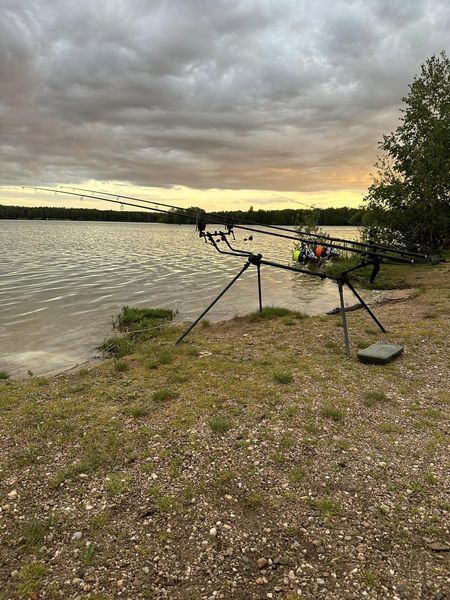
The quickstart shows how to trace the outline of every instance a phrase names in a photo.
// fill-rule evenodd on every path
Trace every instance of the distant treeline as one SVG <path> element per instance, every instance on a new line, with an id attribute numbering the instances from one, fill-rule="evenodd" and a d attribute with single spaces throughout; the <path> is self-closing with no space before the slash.
<path id="1" fill-rule="evenodd" d="M 195 219 L 189 216 L 184 216 L 180 211 L 172 209 L 167 213 L 156 213 L 148 211 L 129 211 L 103 210 L 87 208 L 29 207 L 0 205 L 0 219 L 23 219 L 93 221 L 148 222 L 179 224 L 194 223 Z M 271 210 L 255 209 L 251 208 L 246 211 L 222 211 L 214 213 L 220 221 L 225 220 L 237 221 L 242 220 L 252 221 L 263 224 L 289 225 L 293 226 L 305 224 L 328 225 L 362 225 L 364 210 L 353 208 L 296 209 Z M 189 207 L 186 211 L 204 216 L 205 211 L 196 207 Z"/>

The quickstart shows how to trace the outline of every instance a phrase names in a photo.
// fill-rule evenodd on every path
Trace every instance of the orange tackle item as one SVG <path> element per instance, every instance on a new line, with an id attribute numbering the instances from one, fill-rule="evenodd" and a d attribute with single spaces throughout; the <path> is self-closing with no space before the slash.
<path id="1" fill-rule="evenodd" d="M 324 250 L 323 246 L 320 245 L 316 247 L 315 252 L 316 257 L 319 258 L 321 257 L 324 251 Z"/>

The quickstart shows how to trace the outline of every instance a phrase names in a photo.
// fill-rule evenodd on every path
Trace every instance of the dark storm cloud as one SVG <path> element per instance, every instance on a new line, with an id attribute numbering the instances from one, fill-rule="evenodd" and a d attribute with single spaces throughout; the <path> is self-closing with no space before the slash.
<path id="1" fill-rule="evenodd" d="M 394 127 L 401 99 L 418 67 L 430 54 L 447 48 L 450 14 L 446 0 L 408 0 L 338 1 L 252 0 L 231 1 L 187 0 L 171 1 L 115 0 L 0 0 L 0 183 L 75 181 L 89 178 L 127 181 L 139 185 L 310 190 L 320 190 L 362 186 L 376 154 L 376 140 Z"/>

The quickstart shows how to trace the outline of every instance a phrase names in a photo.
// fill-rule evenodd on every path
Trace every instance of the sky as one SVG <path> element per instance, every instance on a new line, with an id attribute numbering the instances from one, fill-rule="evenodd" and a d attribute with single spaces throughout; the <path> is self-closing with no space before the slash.
<path id="1" fill-rule="evenodd" d="M 0 0 L 0 203 L 29 205 L 106 206 L 21 187 L 75 185 L 214 209 L 259 208 L 294 208 L 301 202 L 320 207 L 359 205 L 369 184 L 381 137 L 397 127 L 401 102 L 421 64 L 432 54 L 449 49 L 450 7 L 448 0 L 317 0 L 313 1 L 293 0 Z"/>

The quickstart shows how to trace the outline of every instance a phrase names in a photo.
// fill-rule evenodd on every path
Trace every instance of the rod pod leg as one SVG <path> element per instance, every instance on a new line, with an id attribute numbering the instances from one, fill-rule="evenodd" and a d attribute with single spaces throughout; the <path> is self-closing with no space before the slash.
<path id="1" fill-rule="evenodd" d="M 349 288 L 352 292 L 357 298 L 372 318 L 383 332 L 386 333 L 386 329 L 384 327 L 374 314 L 366 303 L 352 285 L 352 284 L 347 281 L 346 283 Z"/>
<path id="2" fill-rule="evenodd" d="M 259 310 L 261 313 L 263 309 L 262 306 L 262 298 L 261 279 L 261 275 L 260 271 L 261 267 L 259 261 L 256 266 L 257 266 L 258 289 L 259 306 Z"/>
<path id="3" fill-rule="evenodd" d="M 240 271 L 231 281 L 219 294 L 200 315 L 177 340 L 174 345 L 176 345 L 184 339 L 188 334 L 196 325 L 207 313 L 218 301 L 226 292 L 239 278 L 247 269 L 250 265 L 250 262 L 246 262 L 243 267 Z"/>
<path id="4" fill-rule="evenodd" d="M 345 352 L 348 357 L 351 357 L 349 338 L 348 331 L 346 316 L 344 301 L 343 292 L 343 283 L 340 281 L 338 281 L 338 286 L 340 301 L 340 306 L 342 322 L 343 326 L 344 338 Z"/>

